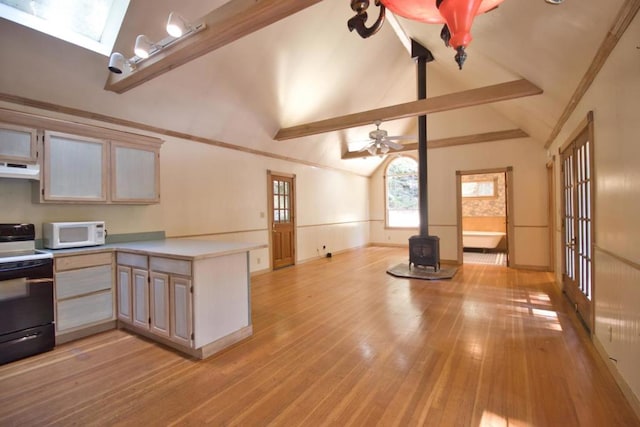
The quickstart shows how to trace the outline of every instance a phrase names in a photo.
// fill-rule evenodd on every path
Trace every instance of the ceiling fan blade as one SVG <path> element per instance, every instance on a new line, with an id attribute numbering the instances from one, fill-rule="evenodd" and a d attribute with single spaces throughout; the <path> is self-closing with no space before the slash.
<path id="1" fill-rule="evenodd" d="M 404 146 L 401 144 L 388 140 L 383 142 L 389 147 L 395 150 L 398 150 L 403 148 Z"/>
<path id="2" fill-rule="evenodd" d="M 399 135 L 401 136 L 388 136 L 383 139 L 386 140 L 417 140 L 417 136 L 408 135 L 406 136 Z"/>

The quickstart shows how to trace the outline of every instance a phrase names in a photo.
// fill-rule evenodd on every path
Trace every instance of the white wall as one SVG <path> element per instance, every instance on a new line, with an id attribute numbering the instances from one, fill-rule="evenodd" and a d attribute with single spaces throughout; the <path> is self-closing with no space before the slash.
<path id="1" fill-rule="evenodd" d="M 547 194 L 545 165 L 547 161 L 546 151 L 542 148 L 539 142 L 529 138 L 518 139 L 428 150 L 429 232 L 440 237 L 440 248 L 442 260 L 457 260 L 457 228 L 456 171 L 466 171 L 513 167 L 514 211 L 511 217 L 514 224 L 515 259 L 512 264 L 519 266 L 538 267 L 548 267 Z M 408 244 L 407 239 L 419 230 L 397 230 L 385 229 L 384 181 L 383 177 L 388 160 L 372 176 L 370 186 L 371 199 L 370 206 L 372 223 L 371 238 L 373 243 Z"/>
<path id="2" fill-rule="evenodd" d="M 595 303 L 595 336 L 605 349 L 607 356 L 617 360 L 616 368 L 637 398 L 640 398 L 640 370 L 637 365 L 640 360 L 640 245 L 637 240 L 640 235 L 640 225 L 637 220 L 640 209 L 640 124 L 637 101 L 640 97 L 640 55 L 637 48 L 640 31 L 640 17 L 636 16 L 595 80 L 593 84 L 570 118 L 551 148 L 554 153 L 564 144 L 590 110 L 594 111 L 595 213 L 594 295 Z M 558 246 L 562 237 L 557 232 Z M 562 256 L 558 250 L 558 266 Z"/>
<path id="3" fill-rule="evenodd" d="M 369 239 L 368 228 L 368 179 L 350 173 L 312 167 L 257 155 L 174 138 L 167 138 L 161 149 L 161 203 L 149 206 L 40 204 L 32 202 L 32 183 L 24 180 L 0 179 L 0 222 L 31 222 L 36 224 L 39 238 L 42 223 L 52 221 L 105 220 L 110 234 L 133 233 L 164 230 L 168 236 L 212 235 L 204 238 L 235 241 L 247 241 L 268 244 L 267 169 L 296 175 L 297 193 L 297 261 L 325 255 L 317 250 L 324 245 L 327 251 L 335 252 L 368 244 Z M 269 268 L 269 249 L 252 251 L 251 262 L 252 272 Z"/>
<path id="4" fill-rule="evenodd" d="M 168 236 L 214 233 L 242 233 L 261 243 L 268 243 L 267 170 L 296 175 L 297 243 L 296 261 L 301 261 L 324 255 L 321 246 L 325 246 L 325 252 L 335 252 L 368 244 L 368 178 L 344 172 L 308 166 L 247 153 L 169 138 L 161 150 L 163 223 Z M 269 255 L 268 250 L 264 249 L 254 257 L 261 257 L 261 266 L 255 265 L 256 269 L 264 269 Z M 234 237 L 225 234 L 222 238 L 229 239 Z"/>

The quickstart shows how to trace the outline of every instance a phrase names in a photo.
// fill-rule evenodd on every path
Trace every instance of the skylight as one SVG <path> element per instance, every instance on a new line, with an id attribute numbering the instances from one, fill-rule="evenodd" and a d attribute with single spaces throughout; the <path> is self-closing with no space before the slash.
<path id="1" fill-rule="evenodd" d="M 0 17 L 4 18 L 68 42 L 107 56 L 111 53 L 115 41 L 129 4 L 129 0 L 0 0 Z"/>

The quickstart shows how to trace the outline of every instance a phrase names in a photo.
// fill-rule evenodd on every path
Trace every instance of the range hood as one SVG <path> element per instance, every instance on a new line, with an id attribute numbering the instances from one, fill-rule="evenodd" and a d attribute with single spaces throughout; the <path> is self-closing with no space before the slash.
<path id="1" fill-rule="evenodd" d="M 0 162 L 0 178 L 8 178 L 23 179 L 40 180 L 40 168 L 38 164 L 11 163 L 9 162 Z"/>

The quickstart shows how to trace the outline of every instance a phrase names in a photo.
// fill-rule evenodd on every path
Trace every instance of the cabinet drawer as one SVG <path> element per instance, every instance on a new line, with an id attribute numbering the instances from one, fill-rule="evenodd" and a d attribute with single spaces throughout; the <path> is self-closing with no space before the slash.
<path id="1" fill-rule="evenodd" d="M 102 253 L 98 253 L 82 255 L 77 255 L 65 257 L 55 258 L 55 268 L 58 272 L 67 270 L 111 264 L 113 259 L 112 252 L 106 252 Z"/>
<path id="2" fill-rule="evenodd" d="M 191 276 L 191 261 L 159 257 L 150 257 L 150 270 L 158 272 L 171 273 L 186 276 Z"/>
<path id="3" fill-rule="evenodd" d="M 104 290 L 111 290 L 113 281 L 113 272 L 111 264 L 101 266 L 79 269 L 56 273 L 55 280 L 56 298 L 59 300 Z"/>
<path id="4" fill-rule="evenodd" d="M 135 254 L 131 253 L 121 252 L 117 252 L 117 264 L 131 266 L 146 269 L 148 268 L 148 259 L 146 255 Z"/>
<path id="5" fill-rule="evenodd" d="M 56 323 L 58 331 L 62 331 L 101 321 L 111 320 L 114 318 L 113 305 L 113 294 L 110 290 L 102 293 L 94 294 L 83 297 L 57 302 L 57 318 Z"/>

